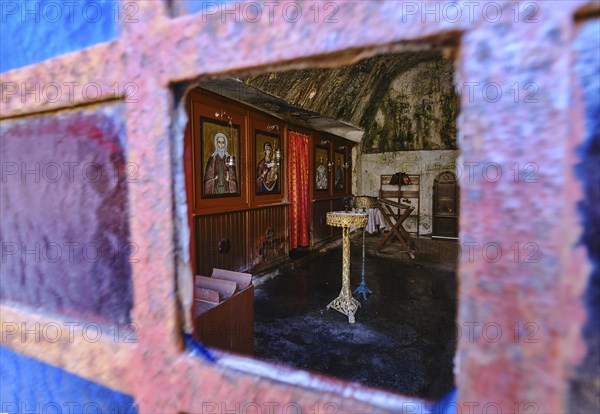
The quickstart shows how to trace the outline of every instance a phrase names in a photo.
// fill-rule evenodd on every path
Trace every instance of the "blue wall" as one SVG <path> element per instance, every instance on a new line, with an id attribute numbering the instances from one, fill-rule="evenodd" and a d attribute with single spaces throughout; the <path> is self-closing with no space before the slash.
<path id="1" fill-rule="evenodd" d="M 133 414 L 138 412 L 132 397 L 94 383 L 60 369 L 16 353 L 8 348 L 0 346 L 0 412 L 5 413 L 90 413 Z"/>
<path id="2" fill-rule="evenodd" d="M 135 24 L 135 10 L 130 6 L 126 10 L 125 5 L 116 0 L 79 0 L 75 1 L 57 0 L 0 0 L 0 72 L 2 72 L 40 62 L 52 57 L 80 49 L 117 38 L 121 22 L 131 22 L 125 24 Z"/>

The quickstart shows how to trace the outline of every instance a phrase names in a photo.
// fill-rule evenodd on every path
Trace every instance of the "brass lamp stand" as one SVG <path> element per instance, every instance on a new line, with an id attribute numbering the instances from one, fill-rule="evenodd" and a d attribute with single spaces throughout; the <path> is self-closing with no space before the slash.
<path id="1" fill-rule="evenodd" d="M 339 212 L 327 212 L 326 221 L 329 226 L 342 227 L 342 250 L 343 254 L 342 265 L 342 288 L 339 296 L 327 305 L 327 309 L 332 308 L 347 316 L 349 323 L 355 323 L 355 319 L 354 315 L 360 305 L 358 301 L 352 297 L 350 286 L 350 227 L 365 227 L 369 216 L 365 213 L 360 213 L 337 211 Z"/>

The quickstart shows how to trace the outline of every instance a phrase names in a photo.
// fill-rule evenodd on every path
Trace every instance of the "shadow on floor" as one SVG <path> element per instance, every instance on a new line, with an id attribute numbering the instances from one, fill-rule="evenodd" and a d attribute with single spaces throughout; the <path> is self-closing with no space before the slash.
<path id="1" fill-rule="evenodd" d="M 374 292 L 366 301 L 360 296 L 354 295 L 362 304 L 356 314 L 356 324 L 348 324 L 346 316 L 333 310 L 325 310 L 327 304 L 337 296 L 341 288 L 341 247 L 337 247 L 314 255 L 298 264 L 280 269 L 278 276 L 264 281 L 255 288 L 255 356 L 261 359 L 280 362 L 299 368 L 320 372 L 367 385 L 434 400 L 446 394 L 453 387 L 452 360 L 455 352 L 456 286 L 455 276 L 456 242 L 428 241 L 423 245 L 417 244 L 417 259 L 411 260 L 401 253 L 397 243 L 386 245 L 379 254 L 372 250 L 380 239 L 367 236 L 366 278 L 368 287 Z M 355 288 L 360 281 L 362 262 L 362 239 L 360 235 L 352 239 L 351 288 Z"/>

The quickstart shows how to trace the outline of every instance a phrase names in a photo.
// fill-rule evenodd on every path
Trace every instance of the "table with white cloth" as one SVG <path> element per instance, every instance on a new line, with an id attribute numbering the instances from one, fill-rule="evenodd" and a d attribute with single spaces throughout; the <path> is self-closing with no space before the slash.
<path id="1" fill-rule="evenodd" d="M 368 217 L 368 222 L 366 228 L 365 228 L 368 234 L 372 234 L 376 232 L 378 226 L 381 231 L 387 231 L 391 230 L 390 226 L 389 226 L 384 217 L 382 212 L 377 208 L 370 208 L 366 210 Z"/>

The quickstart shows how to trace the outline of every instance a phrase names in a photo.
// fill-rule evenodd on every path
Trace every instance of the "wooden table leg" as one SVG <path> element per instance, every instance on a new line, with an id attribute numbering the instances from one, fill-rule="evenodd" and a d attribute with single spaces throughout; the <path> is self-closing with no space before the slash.
<path id="1" fill-rule="evenodd" d="M 381 205 L 377 206 L 383 215 L 386 221 L 391 228 L 391 230 L 380 242 L 376 248 L 376 251 L 380 251 L 384 244 L 394 235 L 395 235 L 402 244 L 412 258 L 414 259 L 414 254 L 411 249 L 407 242 L 405 241 L 403 236 L 400 232 L 399 228 L 402 227 L 402 230 L 407 231 L 403 229 L 402 224 L 404 222 L 414 209 L 414 207 L 408 208 L 398 219 L 395 224 L 392 223 L 388 215 L 383 209 Z M 394 215 L 390 208 L 386 204 L 390 214 Z"/>

